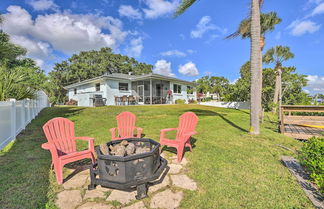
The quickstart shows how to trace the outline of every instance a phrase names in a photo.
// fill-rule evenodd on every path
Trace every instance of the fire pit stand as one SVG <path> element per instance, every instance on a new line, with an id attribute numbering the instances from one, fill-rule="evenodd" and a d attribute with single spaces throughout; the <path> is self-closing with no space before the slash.
<path id="1" fill-rule="evenodd" d="M 161 157 L 159 152 L 160 144 L 150 139 L 140 138 L 142 139 L 134 138 L 126 139 L 129 143 L 133 143 L 138 148 L 149 148 L 150 151 L 138 154 L 131 155 L 123 157 L 111 155 L 109 149 L 109 154 L 105 155 L 98 145 L 95 148 L 97 155 L 97 163 L 93 164 L 90 170 L 91 183 L 88 187 L 89 190 L 95 189 L 97 185 L 100 185 L 106 187 L 123 190 L 130 190 L 136 188 L 137 192 L 136 199 L 141 199 L 147 197 L 148 183 L 158 179 L 167 166 L 167 161 Z M 116 140 L 107 143 L 107 148 L 111 145 L 119 144 L 122 140 Z"/>

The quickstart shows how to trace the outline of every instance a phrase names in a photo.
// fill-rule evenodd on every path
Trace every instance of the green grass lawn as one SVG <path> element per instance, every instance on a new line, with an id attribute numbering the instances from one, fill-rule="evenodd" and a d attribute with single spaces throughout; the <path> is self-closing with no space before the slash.
<path id="1" fill-rule="evenodd" d="M 55 194 L 60 188 L 55 182 L 54 174 L 50 169 L 51 157 L 49 152 L 41 149 L 40 145 L 46 141 L 40 127 L 49 119 L 59 116 L 68 118 L 75 122 L 76 136 L 91 136 L 95 138 L 95 144 L 98 145 L 111 140 L 109 129 L 116 126 L 115 116 L 122 111 L 131 111 L 137 115 L 137 125 L 143 128 L 146 137 L 159 141 L 159 130 L 164 128 L 177 127 L 178 117 L 186 111 L 194 111 L 199 118 L 197 130 L 199 134 L 193 138 L 194 148 L 192 153 L 186 151 L 185 156 L 189 161 L 186 173 L 198 183 L 199 191 L 185 191 L 185 197 L 181 204 L 181 208 L 307 208 L 314 208 L 293 177 L 280 161 L 280 155 L 294 155 L 293 151 L 287 151 L 277 145 L 282 145 L 295 150 L 300 148 L 301 142 L 283 136 L 275 132 L 276 124 L 267 116 L 260 136 L 252 136 L 248 134 L 249 124 L 249 113 L 245 111 L 226 109 L 195 105 L 168 105 L 162 106 L 105 107 L 94 108 L 60 107 L 44 109 L 37 118 L 27 127 L 26 131 L 18 136 L 16 141 L 0 153 L 0 208 L 54 208 Z M 80 144 L 79 148 L 86 147 L 86 144 Z"/>

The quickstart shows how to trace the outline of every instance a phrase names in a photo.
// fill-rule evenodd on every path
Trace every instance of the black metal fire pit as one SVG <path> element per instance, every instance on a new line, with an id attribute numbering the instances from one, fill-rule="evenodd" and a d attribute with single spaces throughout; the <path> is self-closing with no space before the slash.
<path id="1" fill-rule="evenodd" d="M 158 179 L 167 166 L 167 161 L 161 157 L 159 152 L 160 144 L 150 139 L 142 138 L 141 139 L 135 138 L 128 138 L 127 141 L 135 144 L 135 147 L 148 147 L 150 151 L 144 153 L 131 155 L 123 157 L 111 155 L 110 151 L 109 149 L 109 154 L 105 155 L 98 145 L 95 148 L 97 155 L 97 162 L 90 169 L 91 183 L 88 187 L 89 190 L 95 189 L 97 185 L 100 185 L 106 187 L 123 190 L 137 189 L 136 199 L 141 199 L 147 196 L 148 183 Z M 107 143 L 107 148 L 111 145 L 119 144 L 123 140 L 116 140 Z"/>

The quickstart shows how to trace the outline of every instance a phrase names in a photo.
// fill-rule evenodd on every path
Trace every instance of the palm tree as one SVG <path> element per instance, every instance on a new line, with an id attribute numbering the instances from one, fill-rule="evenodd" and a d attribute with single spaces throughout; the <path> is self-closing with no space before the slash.
<path id="1" fill-rule="evenodd" d="M 261 70 L 261 58 L 262 60 L 261 52 L 261 48 L 260 39 L 261 35 L 260 14 L 260 7 L 264 0 L 251 0 L 251 25 L 250 29 L 251 45 L 250 55 L 251 65 L 251 95 L 250 128 L 250 134 L 260 134 L 260 120 L 259 116 L 261 112 L 261 102 L 262 84 L 261 86 L 262 77 L 260 72 Z M 191 5 L 198 0 L 182 0 L 181 4 L 177 9 L 175 13 L 175 17 L 179 16 L 187 10 Z"/>
<path id="2" fill-rule="evenodd" d="M 291 52 L 289 47 L 281 46 L 280 45 L 272 48 L 267 51 L 263 57 L 264 62 L 268 64 L 271 63 L 275 64 L 276 79 L 275 86 L 275 90 L 273 100 L 274 105 L 275 103 L 275 108 L 274 106 L 273 110 L 275 113 L 277 109 L 276 106 L 278 104 L 279 98 L 281 101 L 281 95 L 280 95 L 282 83 L 281 85 L 282 65 L 282 63 L 294 57 L 294 54 Z"/>
<path id="3" fill-rule="evenodd" d="M 19 67 L 12 70 L 8 70 L 5 66 L 0 66 L 0 101 L 5 101 L 9 99 L 10 98 L 14 98 L 18 100 L 23 100 L 21 99 L 29 98 L 31 99 L 35 97 L 35 90 L 31 88 L 26 85 L 27 76 L 24 72 L 24 68 L 19 68 Z"/>
<path id="4" fill-rule="evenodd" d="M 262 52 L 265 45 L 265 34 L 274 30 L 276 25 L 280 23 L 281 23 L 282 19 L 277 16 L 276 12 L 270 12 L 268 13 L 262 13 L 260 17 L 261 33 L 261 40 L 260 44 L 261 46 L 261 50 Z M 251 38 L 251 19 L 250 17 L 241 21 L 241 22 L 237 30 L 233 33 L 226 37 L 226 39 L 233 38 L 240 36 L 243 38 L 241 39 Z"/>

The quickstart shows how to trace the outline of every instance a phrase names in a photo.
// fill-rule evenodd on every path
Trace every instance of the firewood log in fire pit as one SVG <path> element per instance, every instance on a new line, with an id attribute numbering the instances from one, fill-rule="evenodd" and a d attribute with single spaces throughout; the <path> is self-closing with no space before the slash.
<path id="1" fill-rule="evenodd" d="M 100 149 L 104 155 L 126 156 L 129 155 L 139 154 L 143 153 L 148 152 L 150 151 L 150 147 L 147 147 L 140 143 L 137 144 L 128 142 L 127 140 L 124 140 L 118 144 L 112 145 L 111 144 L 108 148 L 106 144 L 104 144 L 100 145 Z"/>

